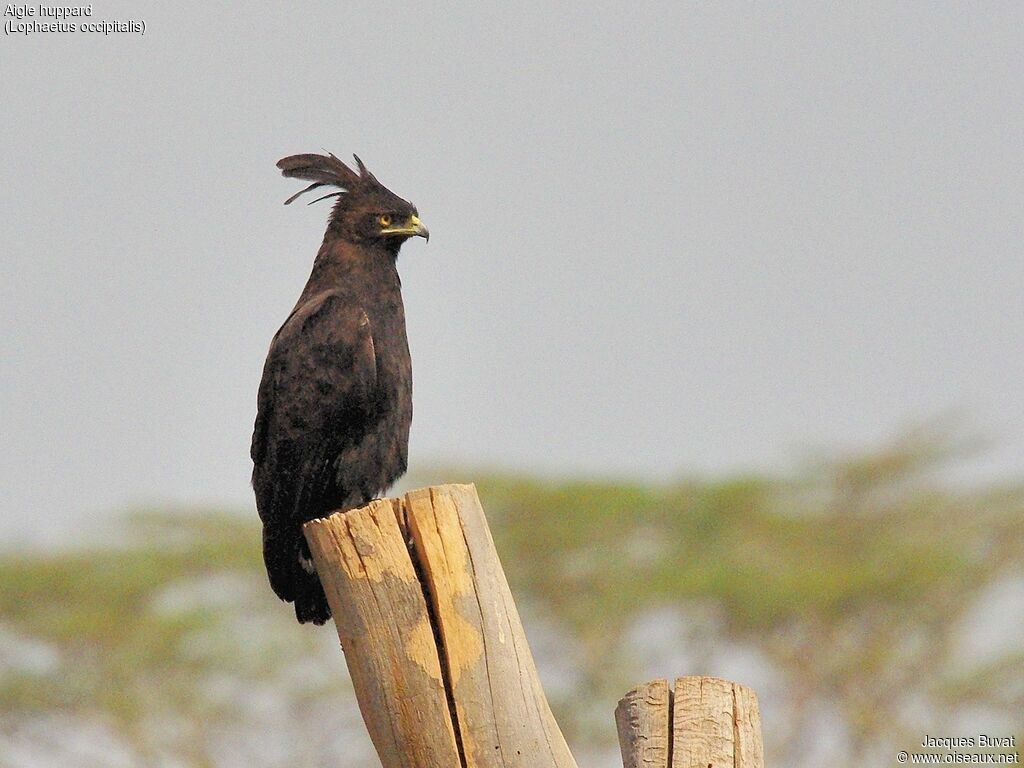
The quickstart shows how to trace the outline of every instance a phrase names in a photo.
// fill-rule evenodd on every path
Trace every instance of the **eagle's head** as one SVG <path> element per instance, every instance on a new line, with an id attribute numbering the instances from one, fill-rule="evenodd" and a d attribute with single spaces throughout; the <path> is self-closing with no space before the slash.
<path id="1" fill-rule="evenodd" d="M 416 207 L 384 187 L 366 168 L 358 156 L 354 156 L 359 172 L 354 171 L 332 154 L 327 155 L 309 154 L 294 155 L 281 159 L 277 164 L 285 177 L 310 180 L 314 182 L 285 201 L 286 206 L 305 193 L 323 186 L 334 186 L 340 190 L 323 196 L 311 202 L 337 197 L 328 227 L 340 237 L 354 243 L 382 243 L 395 252 L 405 240 L 416 235 L 429 239 L 429 231 L 419 219 Z"/>

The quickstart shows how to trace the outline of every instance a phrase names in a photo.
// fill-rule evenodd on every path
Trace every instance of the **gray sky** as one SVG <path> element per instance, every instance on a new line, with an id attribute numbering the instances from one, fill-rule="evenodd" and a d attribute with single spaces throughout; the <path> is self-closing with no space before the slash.
<path id="1" fill-rule="evenodd" d="M 96 2 L 95 18 L 145 19 L 146 35 L 44 35 L 0 39 L 3 253 L 0 286 L 2 541 L 65 530 L 83 530 L 100 513 L 149 502 L 250 504 L 248 447 L 258 382 L 268 341 L 297 297 L 323 233 L 328 206 L 281 206 L 300 184 L 280 178 L 273 163 L 283 155 L 326 148 L 344 158 L 356 151 L 387 186 L 417 204 L 433 238 L 407 244 L 400 259 L 414 363 L 413 471 L 442 461 L 544 471 L 657 477 L 783 466 L 816 446 L 871 445 L 910 421 L 958 408 L 999 444 L 980 470 L 1019 477 L 1024 455 L 1024 260 L 1021 249 L 1024 202 L 1024 12 L 1020 3 L 788 4 L 534 5 L 389 3 L 225 4 Z"/>

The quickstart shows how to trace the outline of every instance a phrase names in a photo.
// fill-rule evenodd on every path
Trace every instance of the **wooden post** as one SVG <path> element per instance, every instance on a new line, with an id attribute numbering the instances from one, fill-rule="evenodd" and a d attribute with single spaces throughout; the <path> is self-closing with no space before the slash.
<path id="1" fill-rule="evenodd" d="M 375 501 L 364 507 L 306 523 L 304 531 L 329 602 L 360 708 L 383 768 L 577 768 L 541 689 L 530 650 L 474 486 L 447 485 L 413 491 L 402 498 Z M 624 768 L 764 768 L 757 695 L 745 686 L 710 677 L 680 677 L 671 691 L 666 680 L 656 680 L 633 689 L 620 701 L 615 713 Z"/>
<path id="2" fill-rule="evenodd" d="M 615 713 L 624 768 L 764 768 L 760 717 L 756 694 L 749 687 L 712 677 L 681 677 L 676 680 L 674 692 L 670 692 L 667 680 L 656 680 L 633 689 L 620 701 Z"/>
<path id="3" fill-rule="evenodd" d="M 447 485 L 410 492 L 404 498 L 375 501 L 364 507 L 306 523 L 305 534 L 328 599 L 362 714 L 384 768 L 577 768 L 542 691 L 529 647 L 473 485 Z"/>

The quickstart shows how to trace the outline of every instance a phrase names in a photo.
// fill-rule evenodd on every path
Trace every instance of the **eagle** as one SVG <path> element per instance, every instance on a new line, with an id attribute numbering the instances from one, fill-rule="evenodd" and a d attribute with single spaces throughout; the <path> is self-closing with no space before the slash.
<path id="1" fill-rule="evenodd" d="M 252 482 L 262 527 L 263 556 L 271 587 L 281 599 L 292 603 L 299 623 L 323 624 L 332 615 L 302 532 L 303 523 L 339 510 L 356 508 L 379 496 L 406 471 L 412 410 L 411 364 L 397 261 L 400 248 L 409 237 L 430 238 L 415 206 L 384 187 L 355 155 L 356 171 L 330 153 L 292 155 L 276 163 L 284 176 L 314 182 L 285 201 L 286 206 L 307 192 L 326 186 L 339 189 L 311 202 L 336 197 L 324 238 L 299 299 L 270 344 L 258 392 L 258 406 L 251 446 Z"/>

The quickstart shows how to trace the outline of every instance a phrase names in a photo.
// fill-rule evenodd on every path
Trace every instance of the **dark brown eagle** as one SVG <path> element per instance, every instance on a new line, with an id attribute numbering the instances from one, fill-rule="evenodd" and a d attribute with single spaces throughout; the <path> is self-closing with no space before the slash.
<path id="1" fill-rule="evenodd" d="M 411 365 L 397 262 L 400 247 L 409 237 L 429 235 L 414 206 L 382 186 L 356 156 L 358 174 L 333 155 L 304 154 L 283 158 L 277 164 L 285 176 L 314 182 L 285 202 L 324 185 L 340 189 L 319 199 L 337 197 L 310 276 L 292 312 L 272 339 L 258 394 L 258 408 L 250 453 L 254 464 L 252 480 L 263 529 L 264 560 L 272 588 L 281 599 L 293 603 L 298 622 L 323 624 L 331 614 L 302 532 L 302 523 L 340 509 L 359 507 L 383 492 L 406 471 L 411 417 Z"/>

